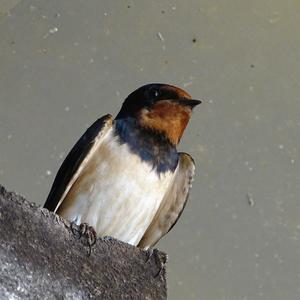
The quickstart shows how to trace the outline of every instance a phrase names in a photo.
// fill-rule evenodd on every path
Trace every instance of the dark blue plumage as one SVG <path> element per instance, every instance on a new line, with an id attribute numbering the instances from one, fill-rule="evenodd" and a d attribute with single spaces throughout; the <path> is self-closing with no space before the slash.
<path id="1" fill-rule="evenodd" d="M 144 128 L 139 125 L 134 118 L 115 119 L 115 126 L 116 134 L 118 135 L 120 143 L 126 143 L 131 151 L 133 153 L 139 156 L 141 160 L 151 164 L 153 168 L 158 174 L 163 173 L 169 171 L 173 172 L 176 168 L 178 163 L 178 153 L 175 146 L 163 135 L 150 129 Z"/>

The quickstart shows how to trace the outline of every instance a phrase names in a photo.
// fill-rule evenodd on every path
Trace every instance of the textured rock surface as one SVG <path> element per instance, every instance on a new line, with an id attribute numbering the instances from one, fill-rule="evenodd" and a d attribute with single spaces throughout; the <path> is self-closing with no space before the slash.
<path id="1" fill-rule="evenodd" d="M 91 255 L 87 256 L 88 249 L 84 237 L 79 240 L 71 233 L 68 223 L 52 213 L 35 206 L 16 194 L 7 192 L 4 188 L 0 186 L 0 299 L 112 299 L 167 299 L 166 290 L 165 269 L 157 276 L 160 266 L 159 262 L 166 259 L 165 254 L 155 251 L 148 262 L 145 262 L 147 258 L 147 252 L 115 240 L 106 240 L 98 239 L 96 244 L 93 248 Z"/>

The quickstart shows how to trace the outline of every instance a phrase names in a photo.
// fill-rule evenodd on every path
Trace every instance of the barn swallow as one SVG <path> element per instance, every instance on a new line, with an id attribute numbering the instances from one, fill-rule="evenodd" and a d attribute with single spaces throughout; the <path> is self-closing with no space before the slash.
<path id="1" fill-rule="evenodd" d="M 125 100 L 115 119 L 109 114 L 104 116 L 90 126 L 68 154 L 57 174 L 44 207 L 56 213 L 66 219 L 77 224 L 86 223 L 93 227 L 98 237 L 109 236 L 144 249 L 150 248 L 172 229 L 184 209 L 194 175 L 195 167 L 192 157 L 186 153 L 177 152 L 176 147 L 180 140 L 191 116 L 193 108 L 202 101 L 192 99 L 187 92 L 175 86 L 154 83 L 142 86 L 130 94 Z"/>

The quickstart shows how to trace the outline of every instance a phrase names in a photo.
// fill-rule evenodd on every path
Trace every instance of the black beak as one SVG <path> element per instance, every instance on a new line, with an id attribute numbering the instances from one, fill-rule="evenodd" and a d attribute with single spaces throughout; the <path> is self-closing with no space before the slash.
<path id="1" fill-rule="evenodd" d="M 181 105 L 185 106 L 189 106 L 193 109 L 196 106 L 202 103 L 201 102 L 200 100 L 192 99 L 183 98 L 181 99 L 173 99 L 172 102 L 175 102 Z"/>

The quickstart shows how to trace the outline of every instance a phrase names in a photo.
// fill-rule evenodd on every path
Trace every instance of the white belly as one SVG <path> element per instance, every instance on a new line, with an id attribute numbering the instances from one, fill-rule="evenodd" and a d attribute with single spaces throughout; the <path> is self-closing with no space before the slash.
<path id="1" fill-rule="evenodd" d="M 71 188 L 58 211 L 63 217 L 78 224 L 85 222 L 94 227 L 99 236 L 112 236 L 130 244 L 137 245 L 141 239 L 151 222 L 173 177 L 171 172 L 159 175 L 155 172 L 150 164 L 141 161 L 139 157 L 129 152 L 127 144 L 119 145 L 111 130 L 106 136 Z"/>

